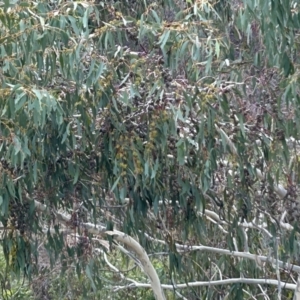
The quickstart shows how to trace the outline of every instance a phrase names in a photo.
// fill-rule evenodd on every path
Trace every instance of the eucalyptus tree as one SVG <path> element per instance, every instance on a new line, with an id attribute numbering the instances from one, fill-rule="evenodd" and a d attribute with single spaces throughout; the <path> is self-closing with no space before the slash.
<path id="1" fill-rule="evenodd" d="M 226 1 L 163 0 L 157 1 L 16 1 L 2 1 L 0 11 L 0 42 L 1 170 L 0 195 L 3 250 L 6 258 L 7 276 L 12 272 L 32 278 L 41 268 L 41 246 L 47 253 L 50 266 L 59 262 L 62 273 L 73 266 L 79 275 L 85 272 L 94 291 L 101 289 L 119 293 L 130 288 L 135 290 L 151 288 L 156 299 L 176 297 L 187 299 L 257 299 L 292 299 L 300 270 L 299 224 L 300 206 L 298 194 L 299 168 L 299 60 L 299 9 L 297 1 Z M 111 265 L 106 255 L 119 250 L 143 270 L 144 276 L 139 283 L 117 265 Z M 118 281 L 108 281 L 101 269 L 105 267 L 119 274 Z M 162 263 L 154 264 L 156 258 Z"/>

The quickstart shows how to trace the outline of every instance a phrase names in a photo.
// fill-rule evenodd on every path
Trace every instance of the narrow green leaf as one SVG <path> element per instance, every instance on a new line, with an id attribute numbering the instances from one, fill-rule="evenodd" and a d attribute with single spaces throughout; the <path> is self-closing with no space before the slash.
<path id="1" fill-rule="evenodd" d="M 75 170 L 75 174 L 73 182 L 73 186 L 74 185 L 77 183 L 79 176 L 80 172 L 79 165 L 77 162 Z"/>
<path id="2" fill-rule="evenodd" d="M 90 281 L 91 281 L 92 287 L 95 293 L 97 290 L 92 276 L 92 272 L 90 266 L 91 265 L 87 265 L 85 269 L 85 272 Z"/>
<path id="3" fill-rule="evenodd" d="M 161 49 L 163 49 L 170 35 L 170 30 L 168 30 L 164 32 L 160 38 L 159 42 L 158 42 L 160 45 Z"/>
<path id="4" fill-rule="evenodd" d="M 117 185 L 121 177 L 120 175 L 114 183 L 111 189 L 111 192 L 113 192 Z"/>
<path id="5" fill-rule="evenodd" d="M 15 149 L 14 154 L 16 155 L 20 152 L 22 145 L 21 147 L 21 142 L 17 136 L 14 136 L 13 139 L 14 147 L 14 151 Z"/>

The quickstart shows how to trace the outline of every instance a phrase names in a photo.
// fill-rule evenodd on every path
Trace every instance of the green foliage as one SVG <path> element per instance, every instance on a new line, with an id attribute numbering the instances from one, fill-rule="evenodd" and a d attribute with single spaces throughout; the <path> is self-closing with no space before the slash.
<path id="1" fill-rule="evenodd" d="M 5 1 L 0 3 L 0 157 L 0 220 L 4 228 L 2 242 L 7 268 L 21 278 L 23 274 L 31 278 L 39 269 L 39 245 L 44 244 L 51 267 L 59 262 L 63 271 L 75 268 L 77 275 L 90 279 L 83 297 L 94 297 L 108 285 L 100 271 L 106 264 L 94 259 L 95 238 L 81 228 L 83 221 L 105 225 L 109 231 L 115 228 L 137 238 L 147 251 L 167 252 L 168 256 L 162 259 L 165 270 L 159 273 L 161 280 L 168 283 L 179 282 L 219 280 L 224 277 L 259 277 L 278 278 L 270 265 L 263 270 L 245 260 L 200 252 L 178 253 L 176 243 L 204 245 L 273 256 L 282 260 L 296 263 L 300 252 L 298 227 L 290 231 L 280 227 L 280 222 L 295 226 L 300 219 L 300 201 L 298 197 L 299 173 L 299 21 L 298 1 L 247 1 L 185 1 L 181 0 L 129 1 L 43 1 L 39 2 Z M 262 291 L 255 285 L 235 284 L 228 287 L 209 287 L 189 288 L 182 293 L 187 297 L 214 299 L 220 294 L 229 294 L 237 299 L 258 295 Z M 56 212 L 68 212 L 72 218 L 66 225 Z M 66 236 L 74 238 L 73 233 L 80 239 L 70 246 Z M 254 228 L 245 229 L 241 223 L 254 221 Z M 285 187 L 284 198 L 278 194 L 279 184 Z M 266 286 L 266 294 L 273 295 L 275 288 Z M 155 246 L 155 239 L 164 240 L 166 245 Z M 46 204 L 47 210 L 38 209 L 38 204 Z M 63 298 L 67 290 L 60 290 Z M 215 214 L 206 215 L 205 209 Z M 110 237 L 110 247 L 115 245 Z"/>
<path id="2" fill-rule="evenodd" d="M 150 289 L 144 290 L 127 289 L 112 293 L 111 289 L 123 283 L 120 273 L 108 271 L 107 266 L 101 269 L 103 284 L 102 289 L 94 290 L 90 279 L 88 273 L 82 273 L 78 278 L 75 269 L 71 268 L 61 275 L 59 272 L 53 272 L 48 275 L 46 271 L 34 280 L 33 284 L 36 298 L 47 297 L 54 300 L 65 299 L 72 299 L 76 300 L 83 299 L 110 299 L 113 293 L 113 299 L 124 299 L 124 297 L 151 300 L 154 298 Z M 112 264 L 119 266 L 121 270 L 129 270 L 125 272 L 134 280 L 139 281 L 145 280 L 145 275 L 130 261 L 123 256 L 112 253 L 107 257 Z M 154 260 L 153 261 L 154 266 L 159 270 L 163 267 L 160 261 Z M 103 256 L 101 255 L 97 257 L 98 263 L 103 260 Z M 169 293 L 170 299 L 172 299 L 172 293 Z"/>
<path id="3" fill-rule="evenodd" d="M 33 295 L 28 283 L 16 278 L 13 274 L 14 273 L 7 272 L 5 259 L 2 251 L 0 251 L 0 267 L 1 273 L 0 271 L 1 293 L 1 299 L 10 300 L 16 300 L 33 299 Z"/>

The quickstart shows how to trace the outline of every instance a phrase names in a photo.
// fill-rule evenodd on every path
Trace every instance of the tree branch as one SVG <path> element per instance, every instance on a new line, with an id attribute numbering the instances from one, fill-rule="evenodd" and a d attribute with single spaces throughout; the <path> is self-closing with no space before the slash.
<path id="1" fill-rule="evenodd" d="M 181 284 L 176 284 L 176 288 L 181 288 L 179 289 L 191 287 L 208 286 L 213 286 L 229 284 L 237 283 L 254 284 L 258 285 L 259 284 L 265 284 L 277 286 L 279 285 L 283 288 L 293 290 L 297 289 L 296 288 L 296 284 L 287 283 L 283 282 L 278 282 L 278 280 L 268 279 L 262 279 L 242 278 L 230 278 L 232 279 L 227 279 L 212 281 L 200 281 L 192 282 Z M 151 288 L 151 285 L 146 283 L 141 283 L 135 282 L 137 283 L 133 283 L 126 286 L 120 286 L 116 287 L 116 290 L 119 290 L 129 288 L 140 287 L 147 288 Z M 161 284 L 163 285 L 161 285 L 163 289 L 171 290 L 175 289 L 173 285 Z"/>
<path id="2" fill-rule="evenodd" d="M 224 255 L 230 255 L 230 256 L 246 258 L 261 263 L 266 262 L 271 263 L 273 267 L 276 265 L 276 259 L 270 257 L 253 254 L 244 252 L 232 251 L 224 249 L 212 247 L 204 246 L 200 246 L 184 245 L 176 243 L 175 244 L 176 248 L 178 252 L 187 251 L 185 252 L 194 251 L 204 251 L 218 253 Z M 294 271 L 300 273 L 300 266 L 283 262 L 283 261 L 278 260 L 278 265 L 279 267 L 289 271 Z M 152 237 L 145 233 L 145 236 L 149 239 L 153 241 L 157 242 L 161 244 L 167 245 L 166 241 L 156 239 Z"/>
<path id="3" fill-rule="evenodd" d="M 159 278 L 146 252 L 140 244 L 131 237 L 127 235 L 122 232 L 116 230 L 112 231 L 106 231 L 105 226 L 92 224 L 93 223 L 81 223 L 80 226 L 85 229 L 90 233 L 94 234 L 99 235 L 107 234 L 114 237 L 115 240 L 124 244 L 135 253 L 138 259 L 141 263 L 141 267 L 150 280 L 155 299 L 160 300 L 164 300 L 166 299 L 162 288 L 160 282 Z M 68 226 L 71 220 L 71 217 L 65 214 L 59 212 L 55 212 L 56 217 L 63 223 Z M 47 206 L 35 200 L 35 208 L 41 211 L 46 211 L 48 210 Z"/>

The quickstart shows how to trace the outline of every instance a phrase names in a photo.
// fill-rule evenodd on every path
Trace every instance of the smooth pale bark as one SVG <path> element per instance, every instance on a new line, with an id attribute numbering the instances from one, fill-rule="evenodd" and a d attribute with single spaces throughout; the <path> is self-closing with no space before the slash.
<path id="1" fill-rule="evenodd" d="M 232 251 L 225 249 L 206 246 L 188 245 L 181 244 L 175 243 L 176 248 L 178 252 L 202 251 L 218 253 L 220 254 L 244 258 L 248 259 L 253 260 L 259 265 L 263 263 L 269 263 L 274 267 L 276 267 L 276 263 L 278 263 L 278 266 L 288 271 L 294 271 L 300 273 L 300 266 L 284 262 L 271 257 L 253 254 L 246 252 Z M 147 234 L 145 234 L 146 237 L 151 240 L 158 243 L 162 244 L 166 244 L 167 243 L 163 240 L 156 239 L 152 237 Z"/>
<path id="2" fill-rule="evenodd" d="M 297 283 L 294 295 L 293 300 L 300 300 L 300 273 L 299 273 L 297 281 Z"/>
<path id="3" fill-rule="evenodd" d="M 115 287 L 118 289 L 122 289 L 128 287 L 151 287 L 157 300 L 166 300 L 163 289 L 174 289 L 174 285 L 162 285 L 156 272 L 146 252 L 136 240 L 122 232 L 116 230 L 112 231 L 106 231 L 105 225 L 95 225 L 91 223 L 80 223 L 81 227 L 85 228 L 89 232 L 98 235 L 108 234 L 114 237 L 114 240 L 124 244 L 132 251 L 133 251 L 141 264 L 141 267 L 150 280 L 150 284 L 136 282 L 124 287 Z M 232 256 L 241 257 L 253 260 L 259 265 L 263 263 L 270 263 L 274 266 L 277 262 L 277 266 L 290 271 L 292 270 L 300 273 L 300 266 L 285 263 L 281 261 L 277 261 L 273 258 L 251 254 L 246 252 L 228 251 L 230 250 L 204 246 L 195 246 L 176 244 L 177 251 L 205 251 L 218 253 Z M 201 286 L 227 284 L 239 282 L 249 284 L 260 284 L 279 285 L 285 288 L 295 290 L 294 300 L 300 300 L 300 276 L 298 279 L 297 286 L 293 284 L 282 283 L 277 280 L 265 279 L 257 279 L 235 278 L 217 281 L 197 282 L 193 282 L 186 284 L 176 284 L 176 288 L 184 288 L 190 286 Z M 71 217 L 65 214 L 57 212 L 55 215 L 58 220 L 67 225 L 71 221 Z M 47 206 L 35 200 L 35 205 L 38 210 L 43 211 L 48 210 Z M 165 241 L 153 238 L 146 234 L 145 234 L 147 238 L 157 242 L 165 244 Z"/>
<path id="4" fill-rule="evenodd" d="M 287 283 L 283 282 L 278 282 L 278 280 L 269 279 L 265 279 L 239 278 L 232 278 L 228 279 L 212 281 L 199 281 L 180 284 L 176 284 L 176 288 L 180 289 L 185 288 L 191 287 L 208 286 L 213 286 L 231 284 L 235 283 L 256 284 L 272 285 L 276 286 L 280 285 L 283 288 L 291 290 L 295 290 L 296 286 L 296 284 Z M 149 288 L 152 286 L 150 284 L 142 283 L 135 282 L 126 286 L 122 286 L 116 287 L 116 290 L 118 290 L 135 287 L 140 288 L 138 287 Z M 163 289 L 172 290 L 174 289 L 174 285 L 161 284 Z M 295 299 L 298 300 L 298 298 Z"/>
<path id="5" fill-rule="evenodd" d="M 158 276 L 156 271 L 153 266 L 146 252 L 140 244 L 135 240 L 131 237 L 122 232 L 116 230 L 112 231 L 106 231 L 105 226 L 99 225 L 95 225 L 91 223 L 81 223 L 80 226 L 85 229 L 90 233 L 98 235 L 108 234 L 114 237 L 114 240 L 122 243 L 127 246 L 130 250 L 134 252 L 140 263 L 143 270 L 148 277 L 156 300 L 164 300 L 166 299 Z M 65 214 L 57 212 L 55 215 L 58 220 L 59 220 L 67 226 L 71 222 L 71 217 Z M 43 211 L 47 211 L 47 206 L 35 200 L 35 205 L 38 210 Z"/>
<path id="6" fill-rule="evenodd" d="M 124 244 L 134 252 L 141 263 L 142 268 L 144 272 L 148 277 L 151 283 L 151 286 L 156 299 L 165 299 L 164 293 L 158 276 L 146 252 L 140 244 L 135 240 L 131 237 L 121 232 L 117 231 L 110 231 L 105 233 L 113 236 L 115 240 Z"/>

